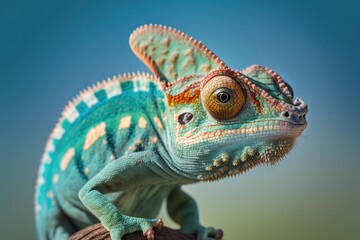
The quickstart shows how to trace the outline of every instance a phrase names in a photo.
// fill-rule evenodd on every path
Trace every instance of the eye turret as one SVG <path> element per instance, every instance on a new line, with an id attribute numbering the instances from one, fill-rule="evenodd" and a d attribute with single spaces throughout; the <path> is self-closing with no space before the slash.
<path id="1" fill-rule="evenodd" d="M 241 111 L 244 105 L 246 100 L 244 92 L 242 88 L 239 83 L 234 79 L 228 76 L 224 75 L 219 75 L 212 78 L 206 82 L 201 91 L 201 98 L 202 102 L 206 109 L 214 118 L 226 120 L 234 117 L 238 115 Z"/>

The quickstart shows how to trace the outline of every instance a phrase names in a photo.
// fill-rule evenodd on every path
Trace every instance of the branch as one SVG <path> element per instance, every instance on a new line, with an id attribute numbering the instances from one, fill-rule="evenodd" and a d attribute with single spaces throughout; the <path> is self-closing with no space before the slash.
<path id="1" fill-rule="evenodd" d="M 90 226 L 79 231 L 73 234 L 68 240 L 111 240 L 110 233 L 99 223 Z M 176 240 L 194 240 L 196 239 L 195 235 L 191 235 L 183 233 L 178 230 L 174 230 L 170 228 L 164 227 L 160 229 L 154 228 L 155 234 L 155 240 L 165 240 L 169 239 Z M 133 233 L 125 235 L 121 240 L 146 240 L 141 231 L 138 231 Z"/>

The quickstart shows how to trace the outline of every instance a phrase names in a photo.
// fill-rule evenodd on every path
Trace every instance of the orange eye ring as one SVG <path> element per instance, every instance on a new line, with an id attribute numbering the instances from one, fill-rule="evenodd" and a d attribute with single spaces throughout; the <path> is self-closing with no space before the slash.
<path id="1" fill-rule="evenodd" d="M 203 87 L 201 91 L 201 99 L 203 104 L 210 115 L 217 119 L 224 119 L 222 120 L 230 119 L 238 115 L 241 111 L 245 103 L 246 99 L 245 94 L 240 84 L 234 79 L 226 75 L 218 75 L 208 80 Z"/>

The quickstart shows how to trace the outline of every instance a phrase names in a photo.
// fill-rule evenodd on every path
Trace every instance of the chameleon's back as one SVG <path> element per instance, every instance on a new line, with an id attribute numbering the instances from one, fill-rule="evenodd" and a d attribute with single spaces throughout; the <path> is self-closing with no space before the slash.
<path id="1" fill-rule="evenodd" d="M 149 75 L 141 74 L 135 74 L 112 78 L 82 92 L 65 108 L 61 118 L 56 125 L 48 140 L 39 171 L 35 197 L 36 221 L 39 236 L 42 240 L 48 238 L 46 232 L 53 231 L 52 235 L 60 239 L 68 235 L 68 230 L 75 231 L 88 225 L 98 221 L 81 203 L 78 197 L 78 193 L 82 186 L 102 169 L 108 163 L 120 157 L 131 153 L 150 149 L 161 142 L 164 130 L 161 114 L 164 110 L 163 101 L 163 94 L 159 89 L 158 80 Z M 59 222 L 67 228 L 66 232 L 59 226 Z"/>

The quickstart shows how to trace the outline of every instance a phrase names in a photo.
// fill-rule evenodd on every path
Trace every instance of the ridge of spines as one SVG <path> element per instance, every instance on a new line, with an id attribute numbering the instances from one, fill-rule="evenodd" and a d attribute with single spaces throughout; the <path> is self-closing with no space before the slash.
<path id="1" fill-rule="evenodd" d="M 107 85 L 116 81 L 120 83 L 120 82 L 133 79 L 136 78 L 144 78 L 150 81 L 152 81 L 162 87 L 162 83 L 159 78 L 155 76 L 143 71 L 143 72 L 138 71 L 137 73 L 131 72 L 133 73 L 125 73 L 117 75 L 118 76 L 115 75 L 111 78 L 109 77 L 98 82 L 82 90 L 74 97 L 68 103 L 64 108 L 61 115 L 59 122 L 65 117 L 65 113 L 70 109 L 68 108 L 74 107 L 81 101 L 86 94 L 95 92 L 100 89 L 104 88 Z"/>
<path id="2" fill-rule="evenodd" d="M 74 109 L 78 103 L 82 101 L 85 95 L 86 94 L 95 92 L 100 89 L 104 88 L 105 86 L 114 82 L 118 82 L 120 83 L 124 81 L 131 80 L 135 78 L 143 78 L 153 82 L 157 84 L 161 89 L 163 85 L 159 78 L 146 72 L 138 72 L 137 73 L 131 72 L 133 73 L 128 73 L 120 74 L 116 76 L 114 75 L 111 79 L 110 77 L 94 84 L 82 90 L 65 105 L 67 106 L 64 107 L 60 117 L 52 130 L 45 146 L 46 147 L 54 138 L 55 132 L 57 128 L 64 120 L 67 116 L 68 111 Z M 44 154 L 46 154 L 47 152 L 45 148 Z"/>
<path id="3" fill-rule="evenodd" d="M 281 76 L 271 69 L 260 65 L 258 64 L 253 64 L 253 65 L 243 70 L 242 72 L 246 74 L 246 73 L 254 70 L 258 68 L 263 69 L 266 73 L 270 75 L 276 83 L 282 93 L 287 97 L 290 102 L 292 102 L 293 98 L 293 97 L 290 91 L 286 85 L 284 81 Z"/>

